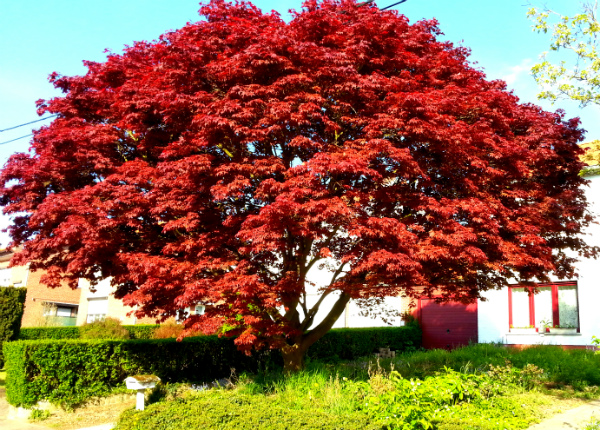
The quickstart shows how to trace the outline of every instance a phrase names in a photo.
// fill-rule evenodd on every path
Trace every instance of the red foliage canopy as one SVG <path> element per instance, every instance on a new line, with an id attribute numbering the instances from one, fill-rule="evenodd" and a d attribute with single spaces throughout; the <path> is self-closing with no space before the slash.
<path id="1" fill-rule="evenodd" d="M 242 347 L 295 345 L 302 350 L 329 329 L 350 298 L 381 298 L 387 296 L 440 293 L 456 299 L 476 298 L 481 291 L 506 285 L 507 281 L 547 280 L 547 273 L 572 276 L 572 261 L 564 251 L 588 251 L 578 234 L 589 222 L 582 187 L 578 121 L 522 103 L 499 81 L 489 82 L 467 62 L 468 50 L 435 40 L 439 33 L 435 20 L 410 25 L 404 16 L 345 0 L 309 0 L 289 24 L 274 13 L 264 14 L 249 3 L 230 4 L 215 0 L 200 9 L 203 20 L 160 37 L 158 41 L 135 43 L 120 55 L 110 54 L 104 63 L 88 62 L 86 76 L 64 77 L 54 73 L 50 81 L 66 95 L 39 103 L 39 112 L 59 115 L 50 125 L 35 132 L 31 154 L 14 154 L 0 175 L 1 200 L 5 213 L 18 214 L 10 231 L 15 244 L 24 246 L 13 262 L 47 270 L 46 282 L 54 286 L 64 279 L 74 287 L 79 277 L 95 280 L 111 276 L 117 294 L 127 305 L 138 305 L 138 315 L 168 315 L 199 302 L 214 304 L 203 317 L 188 320 L 188 327 L 209 329 L 225 323 Z M 315 313 L 305 302 L 307 271 L 324 260 L 333 266 L 332 281 L 323 293 L 338 292 L 338 300 L 326 319 L 308 332 Z"/>

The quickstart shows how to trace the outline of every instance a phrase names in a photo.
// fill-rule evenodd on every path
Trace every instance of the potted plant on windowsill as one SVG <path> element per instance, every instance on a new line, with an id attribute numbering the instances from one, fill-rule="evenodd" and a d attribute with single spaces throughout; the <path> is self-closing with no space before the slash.
<path id="1" fill-rule="evenodd" d="M 510 329 L 510 333 L 513 334 L 536 334 L 537 332 L 535 327 L 531 325 L 530 326 L 520 327 L 513 327 L 511 324 Z"/>
<path id="2" fill-rule="evenodd" d="M 539 321 L 539 328 L 538 330 L 542 335 L 550 331 L 548 330 L 553 326 L 552 322 L 548 319 L 543 319 Z"/>
<path id="3" fill-rule="evenodd" d="M 576 334 L 577 332 L 577 327 L 572 325 L 557 325 L 549 328 L 549 333 L 554 334 Z"/>

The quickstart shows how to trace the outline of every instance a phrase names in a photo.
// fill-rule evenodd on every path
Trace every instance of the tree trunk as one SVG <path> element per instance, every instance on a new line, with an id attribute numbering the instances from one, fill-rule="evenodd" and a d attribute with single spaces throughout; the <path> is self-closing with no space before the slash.
<path id="1" fill-rule="evenodd" d="M 298 372 L 304 368 L 304 357 L 306 352 L 308 348 L 303 346 L 302 344 L 295 344 L 293 345 L 288 345 L 281 349 L 284 365 L 284 371 L 286 374 Z"/>
<path id="2" fill-rule="evenodd" d="M 342 293 L 328 314 L 321 323 L 314 328 L 303 335 L 294 339 L 294 344 L 284 346 L 281 351 L 284 362 L 284 372 L 289 374 L 304 369 L 304 354 L 308 351 L 309 347 L 322 337 L 329 331 L 345 309 L 346 305 L 351 297 L 345 293 Z"/>

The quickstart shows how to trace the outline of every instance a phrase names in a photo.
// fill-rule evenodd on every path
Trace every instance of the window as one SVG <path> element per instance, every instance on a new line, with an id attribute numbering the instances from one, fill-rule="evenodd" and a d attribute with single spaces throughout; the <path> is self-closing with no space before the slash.
<path id="1" fill-rule="evenodd" d="M 88 298 L 88 308 L 87 313 L 86 322 L 90 323 L 95 321 L 104 320 L 106 317 L 108 309 L 108 300 L 107 296 L 102 298 Z"/>
<path id="2" fill-rule="evenodd" d="M 11 275 L 12 270 L 9 268 L 3 268 L 5 269 L 0 269 L 0 287 L 7 287 L 11 285 Z"/>
<path id="3" fill-rule="evenodd" d="M 527 327 L 532 326 L 540 328 L 546 323 L 554 327 L 575 327 L 579 330 L 578 305 L 577 282 L 561 282 L 563 283 L 539 284 L 535 288 L 536 294 L 533 287 L 523 287 L 519 286 L 509 287 L 509 323 L 511 327 Z"/>

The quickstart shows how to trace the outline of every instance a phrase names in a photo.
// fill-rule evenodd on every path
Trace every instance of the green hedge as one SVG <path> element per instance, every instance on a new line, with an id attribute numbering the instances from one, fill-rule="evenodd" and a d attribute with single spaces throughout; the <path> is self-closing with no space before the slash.
<path id="1" fill-rule="evenodd" d="M 307 356 L 312 359 L 325 360 L 350 360 L 355 358 L 372 354 L 382 347 L 388 347 L 394 351 L 402 352 L 414 350 L 422 345 L 422 332 L 417 323 L 399 327 L 356 328 L 334 329 L 329 332 L 309 349 Z"/>
<path id="2" fill-rule="evenodd" d="M 41 399 L 46 399 L 55 404 L 68 407 L 75 405 L 92 396 L 101 396 L 122 385 L 125 377 L 137 374 L 155 374 L 166 382 L 205 382 L 230 375 L 232 365 L 240 372 L 257 370 L 257 360 L 244 355 L 237 350 L 231 339 L 220 339 L 214 336 L 186 338 L 180 343 L 173 339 L 113 341 L 109 340 L 54 340 L 50 339 L 9 342 L 4 345 L 7 362 L 7 400 L 14 406 L 31 406 Z"/>
<path id="3" fill-rule="evenodd" d="M 256 372 L 260 367 L 281 365 L 281 357 L 275 353 L 260 353 L 249 357 L 237 351 L 232 339 L 203 336 L 184 339 L 181 343 L 171 339 L 145 340 L 85 340 L 75 339 L 57 340 L 53 339 L 25 340 L 5 343 L 4 350 L 7 361 L 7 396 L 9 403 L 15 406 L 33 406 L 38 400 L 46 399 L 53 403 L 68 407 L 78 404 L 91 396 L 102 396 L 121 385 L 127 376 L 138 374 L 155 374 L 165 382 L 181 382 L 200 383 L 230 376 L 232 367 L 238 372 Z M 379 347 L 389 347 L 397 351 L 411 350 L 420 345 L 421 332 L 418 326 L 410 325 L 405 327 L 346 329 L 332 330 L 310 348 L 308 356 L 313 359 L 349 359 L 372 354 Z"/>
<path id="4" fill-rule="evenodd" d="M 18 339 L 21 340 L 54 339 L 75 339 L 79 338 L 79 327 L 73 326 L 67 327 L 25 327 L 21 329 Z"/>
<path id="5" fill-rule="evenodd" d="M 81 328 L 76 326 L 74 327 L 40 327 L 22 328 L 18 338 L 20 340 L 51 339 L 77 339 L 80 337 L 79 328 Z M 126 325 L 122 326 L 129 331 L 131 339 L 152 339 L 154 331 L 160 326 L 158 325 Z"/>
<path id="6" fill-rule="evenodd" d="M 2 354 L 2 344 L 6 341 L 17 339 L 19 334 L 26 295 L 26 288 L 4 287 L 0 287 L 0 369 L 4 368 L 4 358 Z"/>

